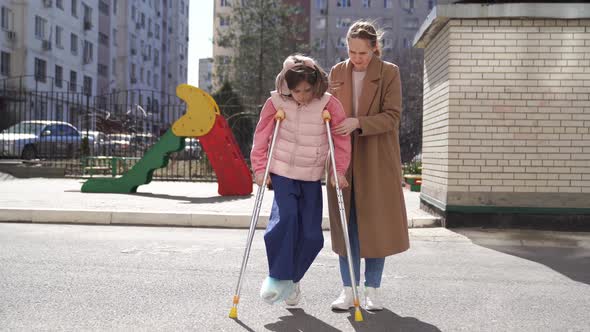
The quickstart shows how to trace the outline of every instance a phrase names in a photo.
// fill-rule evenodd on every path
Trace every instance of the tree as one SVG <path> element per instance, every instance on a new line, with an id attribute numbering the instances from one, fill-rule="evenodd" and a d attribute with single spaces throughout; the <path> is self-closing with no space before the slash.
<path id="1" fill-rule="evenodd" d="M 262 104 L 268 96 L 268 92 L 274 89 L 276 76 L 282 67 L 282 63 L 287 56 L 293 53 L 300 52 L 304 53 L 308 51 L 308 46 L 303 43 L 307 23 L 301 19 L 301 7 L 287 4 L 279 0 L 249 0 L 242 6 L 238 5 L 233 8 L 228 27 L 219 31 L 219 38 L 216 42 L 219 46 L 234 50 L 231 59 L 220 57 L 215 62 L 218 86 L 227 80 L 231 82 L 236 92 L 241 95 L 247 104 Z"/>
<path id="2" fill-rule="evenodd" d="M 230 83 L 226 81 L 219 90 L 212 95 L 219 107 L 222 115 L 227 121 L 228 125 L 231 129 L 238 144 L 242 155 L 248 159 L 251 148 L 256 121 L 258 114 L 253 110 L 247 110 L 243 107 L 239 97 L 234 91 Z"/>

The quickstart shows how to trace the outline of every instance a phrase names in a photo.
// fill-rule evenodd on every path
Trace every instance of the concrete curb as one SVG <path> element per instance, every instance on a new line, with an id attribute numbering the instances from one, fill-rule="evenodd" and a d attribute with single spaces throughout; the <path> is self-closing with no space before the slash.
<path id="1" fill-rule="evenodd" d="M 198 227 L 250 228 L 251 215 L 223 213 L 180 213 L 158 212 L 132 211 L 73 210 L 55 209 L 34 209 L 0 208 L 0 222 L 41 223 L 99 224 L 108 225 L 142 225 L 165 226 Z M 440 222 L 438 218 L 418 217 L 420 218 L 408 218 L 408 228 L 440 227 Z M 265 228 L 268 223 L 269 215 L 261 215 L 256 228 Z M 322 226 L 323 230 L 329 230 L 329 218 L 323 217 Z"/>

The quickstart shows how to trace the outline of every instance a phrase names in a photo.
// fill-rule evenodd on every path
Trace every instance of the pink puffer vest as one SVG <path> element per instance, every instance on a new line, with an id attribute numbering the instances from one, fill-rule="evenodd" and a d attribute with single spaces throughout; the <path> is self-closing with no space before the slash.
<path id="1" fill-rule="evenodd" d="M 326 128 L 322 118 L 322 113 L 331 96 L 328 92 L 320 99 L 315 98 L 309 104 L 301 106 L 291 99 L 283 98 L 274 90 L 271 94 L 272 102 L 276 110 L 282 109 L 286 116 L 281 124 L 275 145 L 272 161 L 270 167 L 270 172 L 293 179 L 307 181 L 317 181 L 322 177 L 329 149 Z"/>

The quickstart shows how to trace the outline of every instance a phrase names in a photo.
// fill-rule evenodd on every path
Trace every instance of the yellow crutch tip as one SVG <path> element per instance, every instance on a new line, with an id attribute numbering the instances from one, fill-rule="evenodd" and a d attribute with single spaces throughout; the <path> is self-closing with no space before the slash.
<path id="1" fill-rule="evenodd" d="M 229 318 L 236 319 L 237 319 L 238 315 L 237 313 L 237 309 L 236 307 L 232 307 L 229 314 Z"/>
<path id="2" fill-rule="evenodd" d="M 327 122 L 331 120 L 331 115 L 327 109 L 324 109 L 322 113 L 322 117 L 325 122 Z"/>
<path id="3" fill-rule="evenodd" d="M 359 308 L 356 308 L 355 311 L 355 321 L 358 322 L 362 322 L 363 320 L 362 314 Z"/>

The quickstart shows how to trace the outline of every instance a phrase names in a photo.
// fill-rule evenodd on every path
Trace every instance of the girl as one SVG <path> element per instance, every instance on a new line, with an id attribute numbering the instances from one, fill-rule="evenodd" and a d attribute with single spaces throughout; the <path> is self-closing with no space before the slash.
<path id="1" fill-rule="evenodd" d="M 342 101 L 348 118 L 339 125 L 334 127 L 333 132 L 338 135 L 352 135 L 352 166 L 347 178 L 351 188 L 343 192 L 346 209 L 349 214 L 348 230 L 351 244 L 351 253 L 357 282 L 359 282 L 361 256 L 365 261 L 365 309 L 376 311 L 384 309 L 378 295 L 384 267 L 385 257 L 403 252 L 409 248 L 409 244 L 405 203 L 401 185 L 399 131 L 401 111 L 401 85 L 399 68 L 394 64 L 381 60 L 379 43 L 380 35 L 372 23 L 360 21 L 355 23 L 348 29 L 347 40 L 349 59 L 334 66 L 330 73 L 330 83 L 335 97 Z M 339 296 L 331 305 L 333 309 L 346 310 L 353 305 L 353 297 L 339 215 L 336 193 L 329 189 L 328 194 L 333 250 L 340 255 L 340 270 L 344 288 Z"/>
<path id="2" fill-rule="evenodd" d="M 263 283 L 260 296 L 267 302 L 271 304 L 283 299 L 289 305 L 297 305 L 301 297 L 300 281 L 323 246 L 322 221 L 322 195 L 320 179 L 323 173 L 329 151 L 327 131 L 321 114 L 325 108 L 330 112 L 333 126 L 341 123 L 346 117 L 341 103 L 327 92 L 327 75 L 311 58 L 299 55 L 291 55 L 284 61 L 283 68 L 276 78 L 276 91 L 271 92 L 271 96 L 263 106 L 255 132 L 253 147 L 251 153 L 251 161 L 257 185 L 262 185 L 265 169 L 268 159 L 267 155 L 275 124 L 274 116 L 278 109 L 285 111 L 285 119 L 281 122 L 270 166 L 270 178 L 275 194 L 269 222 L 264 236 L 269 268 L 269 275 Z M 346 187 L 347 183 L 344 175 L 348 167 L 350 159 L 350 136 L 334 136 L 336 167 L 341 187 Z"/>

